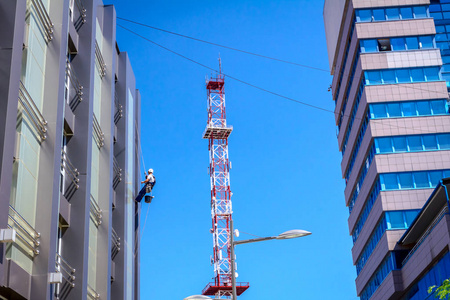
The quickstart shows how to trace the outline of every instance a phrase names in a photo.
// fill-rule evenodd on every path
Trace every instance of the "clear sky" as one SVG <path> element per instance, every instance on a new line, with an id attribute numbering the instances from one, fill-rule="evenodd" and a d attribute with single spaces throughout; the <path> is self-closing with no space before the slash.
<path id="1" fill-rule="evenodd" d="M 232 163 L 231 184 L 235 227 L 241 231 L 241 238 L 252 238 L 244 232 L 260 236 L 276 235 L 290 229 L 303 229 L 313 232 L 311 236 L 292 240 L 272 241 L 236 246 L 239 281 L 250 281 L 250 288 L 238 299 L 245 300 L 270 299 L 318 299 L 357 300 L 354 282 L 356 275 L 351 256 L 352 244 L 347 225 L 348 210 L 344 201 L 344 182 L 341 175 L 334 114 L 281 98 L 226 77 L 225 82 L 228 125 L 235 127 L 229 139 L 229 156 Z M 156 46 L 118 27 L 117 36 L 120 50 L 128 52 L 142 97 L 142 145 L 145 168 L 154 168 L 157 180 L 152 205 L 142 204 L 141 283 L 141 300 L 180 300 L 190 295 L 199 294 L 214 275 L 210 260 L 212 245 L 210 205 L 210 184 L 208 172 L 208 142 L 201 137 L 207 121 L 205 77 L 211 75 L 211 71 Z M 172 0 L 105 0 L 105 4 L 115 4 L 117 16 L 216 43 L 323 69 L 329 69 L 322 15 L 323 0 L 229 0 L 225 1 L 197 0 L 190 1 Z M 220 52 L 224 73 L 249 83 L 285 96 L 333 111 L 334 104 L 327 89 L 332 79 L 329 73 L 257 57 L 193 41 L 118 20 L 120 24 L 161 45 L 217 70 Z"/>

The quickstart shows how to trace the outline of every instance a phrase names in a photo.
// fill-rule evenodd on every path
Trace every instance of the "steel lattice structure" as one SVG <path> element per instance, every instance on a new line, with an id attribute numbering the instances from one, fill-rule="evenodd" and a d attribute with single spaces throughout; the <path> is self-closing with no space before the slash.
<path id="1" fill-rule="evenodd" d="M 227 298 L 231 296 L 231 268 L 230 261 L 231 257 L 230 246 L 230 223 L 232 216 L 232 206 L 230 184 L 230 164 L 228 156 L 228 138 L 233 129 L 232 126 L 228 126 L 226 120 L 224 81 L 224 76 L 220 73 L 214 78 L 206 81 L 208 108 L 208 117 L 207 126 L 202 138 L 209 140 L 209 156 L 210 160 L 209 169 L 211 189 L 211 205 L 212 227 L 211 231 L 213 235 L 213 251 L 212 262 L 215 274 L 214 283 L 209 283 L 203 291 L 203 295 L 214 295 L 219 298 L 223 297 Z M 246 284 L 240 284 L 238 288 L 238 294 L 242 293 L 249 287 L 247 282 Z"/>

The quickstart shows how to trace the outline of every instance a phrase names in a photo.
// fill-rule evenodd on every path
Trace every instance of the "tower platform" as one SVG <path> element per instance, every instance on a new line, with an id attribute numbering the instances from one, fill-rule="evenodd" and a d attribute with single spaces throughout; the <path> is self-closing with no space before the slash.
<path id="1" fill-rule="evenodd" d="M 217 127 L 207 126 L 203 134 L 203 138 L 206 139 L 211 139 L 209 138 L 218 139 L 227 139 L 231 133 L 233 129 L 233 127 L 232 126 L 222 127 Z"/>
<path id="2" fill-rule="evenodd" d="M 210 282 L 202 291 L 202 295 L 215 295 L 217 294 L 219 290 L 224 291 L 232 291 L 232 287 L 230 282 L 230 285 L 224 285 L 216 286 L 214 282 Z M 236 285 L 236 291 L 237 295 L 240 295 L 249 288 L 249 282 L 237 282 Z"/>

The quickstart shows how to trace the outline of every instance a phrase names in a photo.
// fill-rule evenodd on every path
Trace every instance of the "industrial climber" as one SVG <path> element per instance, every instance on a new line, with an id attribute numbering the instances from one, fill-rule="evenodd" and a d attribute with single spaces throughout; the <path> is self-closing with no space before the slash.
<path id="1" fill-rule="evenodd" d="M 156 182 L 155 176 L 153 174 L 153 169 L 149 169 L 145 180 L 140 182 L 142 183 L 140 184 L 144 184 L 138 195 L 135 200 L 137 202 L 141 202 L 141 201 L 145 194 L 145 201 L 146 203 L 150 203 L 154 196 L 148 195 L 146 195 L 151 193 L 154 186 Z"/>

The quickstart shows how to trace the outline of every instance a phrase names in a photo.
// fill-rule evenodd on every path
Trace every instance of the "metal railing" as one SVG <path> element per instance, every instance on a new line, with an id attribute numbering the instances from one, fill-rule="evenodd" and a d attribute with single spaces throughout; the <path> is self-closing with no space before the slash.
<path id="1" fill-rule="evenodd" d="M 122 170 L 119 165 L 115 157 L 113 157 L 113 170 L 114 172 L 113 185 L 114 190 L 117 186 L 122 180 Z"/>
<path id="2" fill-rule="evenodd" d="M 35 10 L 37 17 L 41 23 L 42 27 L 43 25 L 46 40 L 49 42 L 53 39 L 53 26 L 54 26 L 44 5 L 41 0 L 31 0 L 31 2 Z"/>
<path id="3" fill-rule="evenodd" d="M 105 63 L 99 47 L 97 41 L 95 43 L 95 62 L 99 72 L 100 76 L 100 78 L 103 78 L 105 76 L 106 72 L 106 65 Z"/>
<path id="4" fill-rule="evenodd" d="M 95 300 L 100 299 L 100 296 L 89 284 L 87 290 L 88 297 L 89 299 L 93 299 Z"/>
<path id="5" fill-rule="evenodd" d="M 116 111 L 114 117 L 114 123 L 117 124 L 119 120 L 123 117 L 123 106 L 120 104 L 118 99 L 117 92 L 115 92 L 115 105 Z"/>
<path id="6" fill-rule="evenodd" d="M 433 230 L 434 228 L 444 216 L 444 215 L 449 213 L 449 209 L 447 205 L 446 205 L 435 218 L 422 235 L 417 242 L 414 247 L 410 250 L 408 254 L 402 262 L 402 266 L 404 266 L 420 246 Z"/>
<path id="7" fill-rule="evenodd" d="M 56 253 L 56 264 L 57 270 L 59 270 L 62 274 L 63 272 L 63 279 L 68 283 L 71 288 L 75 287 L 75 278 L 76 280 L 75 274 L 76 270 L 69 265 L 66 260 L 64 260 L 62 256 L 58 253 Z"/>
<path id="8" fill-rule="evenodd" d="M 30 120 L 37 132 L 42 141 L 46 139 L 47 126 L 47 122 L 44 118 L 42 114 L 35 103 L 27 90 L 22 82 L 20 81 L 19 95 L 18 99 L 24 111 Z"/>
<path id="9" fill-rule="evenodd" d="M 97 227 L 102 224 L 102 211 L 93 196 L 91 194 L 90 201 L 90 215 L 94 222 Z"/>
<path id="10" fill-rule="evenodd" d="M 71 85 L 75 92 L 75 95 L 71 98 L 66 100 L 70 107 L 72 111 L 74 111 L 78 105 L 83 99 L 83 87 L 80 83 L 72 66 L 70 62 L 67 59 L 66 64 L 66 75 L 69 80 Z M 70 91 L 67 96 L 70 97 Z"/>
<path id="11" fill-rule="evenodd" d="M 79 27 L 86 22 L 86 10 L 81 1 L 82 0 L 75 0 L 75 3 L 79 11 L 80 16 L 81 20 L 81 25 L 80 23 Z"/>
<path id="12" fill-rule="evenodd" d="M 19 240 L 14 243 L 21 249 L 32 257 L 34 257 L 40 253 L 38 249 L 40 244 L 39 240 L 40 234 L 19 214 L 10 204 L 9 208 L 8 219 L 8 228 L 16 230 L 16 236 Z"/>
<path id="13" fill-rule="evenodd" d="M 116 231 L 112 228 L 112 243 L 111 256 L 113 260 L 114 258 L 120 250 L 121 242 L 120 242 L 121 240 L 119 236 Z"/>
<path id="14" fill-rule="evenodd" d="M 66 173 L 70 177 L 71 185 L 73 185 L 75 189 L 79 189 L 79 180 L 78 175 L 79 177 L 79 171 L 74 166 L 69 159 L 67 154 L 63 147 L 62 151 L 61 160 L 61 167 Z"/>
<path id="15" fill-rule="evenodd" d="M 98 147 L 101 148 L 103 145 L 104 147 L 104 135 L 102 131 L 99 123 L 94 113 L 93 118 L 93 131 L 94 137 Z"/>

